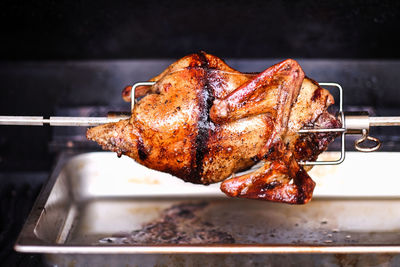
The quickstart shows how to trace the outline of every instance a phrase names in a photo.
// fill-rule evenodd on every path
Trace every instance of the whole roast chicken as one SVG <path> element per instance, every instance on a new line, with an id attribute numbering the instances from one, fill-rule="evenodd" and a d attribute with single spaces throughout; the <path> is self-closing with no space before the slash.
<path id="1" fill-rule="evenodd" d="M 287 59 L 257 74 L 242 73 L 230 67 L 218 57 L 203 52 L 189 55 L 175 62 L 160 74 L 149 81 L 157 82 L 153 85 L 138 87 L 135 96 L 140 99 L 135 106 L 129 119 L 103 125 L 88 129 L 86 138 L 98 142 L 104 149 L 127 155 L 147 167 L 174 175 L 188 182 L 206 184 L 223 181 L 220 189 L 229 196 L 298 204 L 307 203 L 311 198 L 315 183 L 307 173 L 305 167 L 299 165 L 299 161 L 314 160 L 322 153 L 338 134 L 326 133 L 300 135 L 296 132 L 304 127 L 336 128 L 341 126 L 340 121 L 326 110 L 334 101 L 332 95 L 315 81 L 305 77 L 303 70 L 295 60 Z M 249 168 L 262 160 L 263 166 L 248 174 L 236 177 L 232 174 Z M 131 87 L 126 87 L 123 93 L 124 100 L 130 101 Z"/>

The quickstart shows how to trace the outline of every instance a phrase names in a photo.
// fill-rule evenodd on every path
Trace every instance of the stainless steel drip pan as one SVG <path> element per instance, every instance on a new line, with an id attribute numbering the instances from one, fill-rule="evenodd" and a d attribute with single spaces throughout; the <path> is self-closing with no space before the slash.
<path id="1" fill-rule="evenodd" d="M 39 196 L 15 246 L 18 252 L 46 253 L 101 254 L 218 253 L 400 253 L 400 179 L 398 171 L 400 152 L 386 152 L 367 154 L 350 152 L 342 165 L 316 167 L 309 173 L 317 183 L 313 200 L 308 204 L 299 206 L 251 200 L 226 198 L 219 190 L 219 184 L 207 186 L 189 184 L 167 174 L 147 169 L 127 157 L 117 158 L 113 152 L 94 152 L 81 154 L 66 153 L 62 154 L 48 182 Z M 334 156 L 332 152 L 322 155 L 328 157 Z"/>

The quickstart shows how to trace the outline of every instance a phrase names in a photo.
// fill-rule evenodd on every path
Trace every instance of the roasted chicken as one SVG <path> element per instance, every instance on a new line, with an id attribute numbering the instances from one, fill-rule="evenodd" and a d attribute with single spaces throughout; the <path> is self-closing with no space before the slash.
<path id="1" fill-rule="evenodd" d="M 334 101 L 332 95 L 326 90 L 320 87 L 317 82 L 305 77 L 303 70 L 295 60 L 289 59 L 281 62 L 257 74 L 242 73 L 228 66 L 224 61 L 212 55 L 201 52 L 184 57 L 172 64 L 163 72 L 150 80 L 157 82 L 152 86 L 137 87 L 135 97 L 140 98 L 135 106 L 130 119 L 91 128 L 87 132 L 87 138 L 98 142 L 104 149 L 127 155 L 147 167 L 172 174 L 188 182 L 206 184 L 223 181 L 220 189 L 229 196 L 266 200 L 296 204 L 307 203 L 311 198 L 315 184 L 298 161 L 315 160 L 336 137 L 336 133 L 324 133 L 300 135 L 296 132 L 304 127 L 336 128 L 341 126 L 340 121 L 326 110 Z M 248 174 L 236 177 L 231 175 L 249 168 L 259 161 L 263 162 L 262 167 Z M 124 100 L 130 101 L 131 87 L 126 87 L 123 93 Z"/>

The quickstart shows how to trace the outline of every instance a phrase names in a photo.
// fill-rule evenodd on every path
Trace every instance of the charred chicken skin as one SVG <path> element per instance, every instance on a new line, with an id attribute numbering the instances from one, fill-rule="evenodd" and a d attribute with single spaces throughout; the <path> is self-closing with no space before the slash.
<path id="1" fill-rule="evenodd" d="M 300 66 L 295 60 L 287 59 L 257 74 L 242 73 L 228 66 L 224 61 L 212 55 L 202 52 L 185 57 L 175 62 L 159 75 L 149 80 L 156 82 L 153 86 L 137 87 L 135 97 L 142 97 L 135 106 L 130 119 L 91 128 L 87 132 L 87 138 L 98 142 L 104 149 L 127 155 L 147 167 L 172 174 L 188 182 L 207 184 L 223 181 L 220 188 L 227 196 L 267 200 L 295 204 L 307 203 L 311 198 L 315 183 L 305 171 L 309 169 L 298 164 L 298 161 L 315 160 L 320 153 L 324 151 L 337 135 L 331 133 L 299 135 L 297 131 L 304 127 L 314 127 L 335 128 L 340 126 L 340 122 L 326 110 L 334 101 L 330 93 L 313 80 L 306 78 Z M 249 168 L 259 161 L 263 162 L 262 167 L 248 174 L 224 180 L 233 174 Z M 123 93 L 124 100 L 130 101 L 130 87 L 126 87 Z"/>

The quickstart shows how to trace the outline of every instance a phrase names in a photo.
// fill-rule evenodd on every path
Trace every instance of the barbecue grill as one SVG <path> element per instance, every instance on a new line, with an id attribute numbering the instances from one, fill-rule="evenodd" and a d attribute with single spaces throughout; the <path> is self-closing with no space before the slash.
<path id="1" fill-rule="evenodd" d="M 192 266 L 251 265 L 304 266 L 400 265 L 400 196 L 397 166 L 400 159 L 400 139 L 398 127 L 400 112 L 400 99 L 398 95 L 400 60 L 399 53 L 392 36 L 398 26 L 399 5 L 389 1 L 370 5 L 351 2 L 318 6 L 311 0 L 289 6 L 279 1 L 260 3 L 200 3 L 208 7 L 197 13 L 199 6 L 195 2 L 180 1 L 168 4 L 151 1 L 137 6 L 111 8 L 74 6 L 83 13 L 66 16 L 67 6 L 46 5 L 19 8 L 21 12 L 5 11 L 3 25 L 15 24 L 16 30 L 4 31 L 5 42 L 1 44 L 0 80 L 2 85 L 0 104 L 0 120 L 4 124 L 74 124 L 82 127 L 33 127 L 0 125 L 0 175 L 2 214 L 0 234 L 0 258 L 5 265 L 38 266 L 46 265 L 69 266 L 135 266 L 178 265 Z M 309 174 L 317 183 L 313 199 L 308 205 L 298 206 L 239 199 L 228 199 L 219 190 L 219 184 L 207 186 L 187 184 L 169 175 L 149 170 L 124 157 L 119 158 L 113 153 L 100 151 L 98 145 L 85 139 L 86 126 L 119 120 L 122 113 L 131 108 L 121 100 L 121 90 L 127 85 L 146 80 L 159 73 L 177 58 L 200 49 L 221 56 L 234 68 L 244 72 L 258 72 L 288 56 L 297 59 L 307 75 L 320 82 L 335 82 L 323 86 L 334 94 L 338 116 L 345 122 L 343 128 L 335 130 L 342 134 L 316 162 L 306 163 L 316 165 Z M 281 26 L 268 29 L 284 16 Z M 223 8 L 217 20 L 213 8 Z M 303 129 L 304 134 L 324 129 Z M 221 21 L 227 15 L 230 26 Z M 375 150 L 369 154 L 361 150 Z"/>

